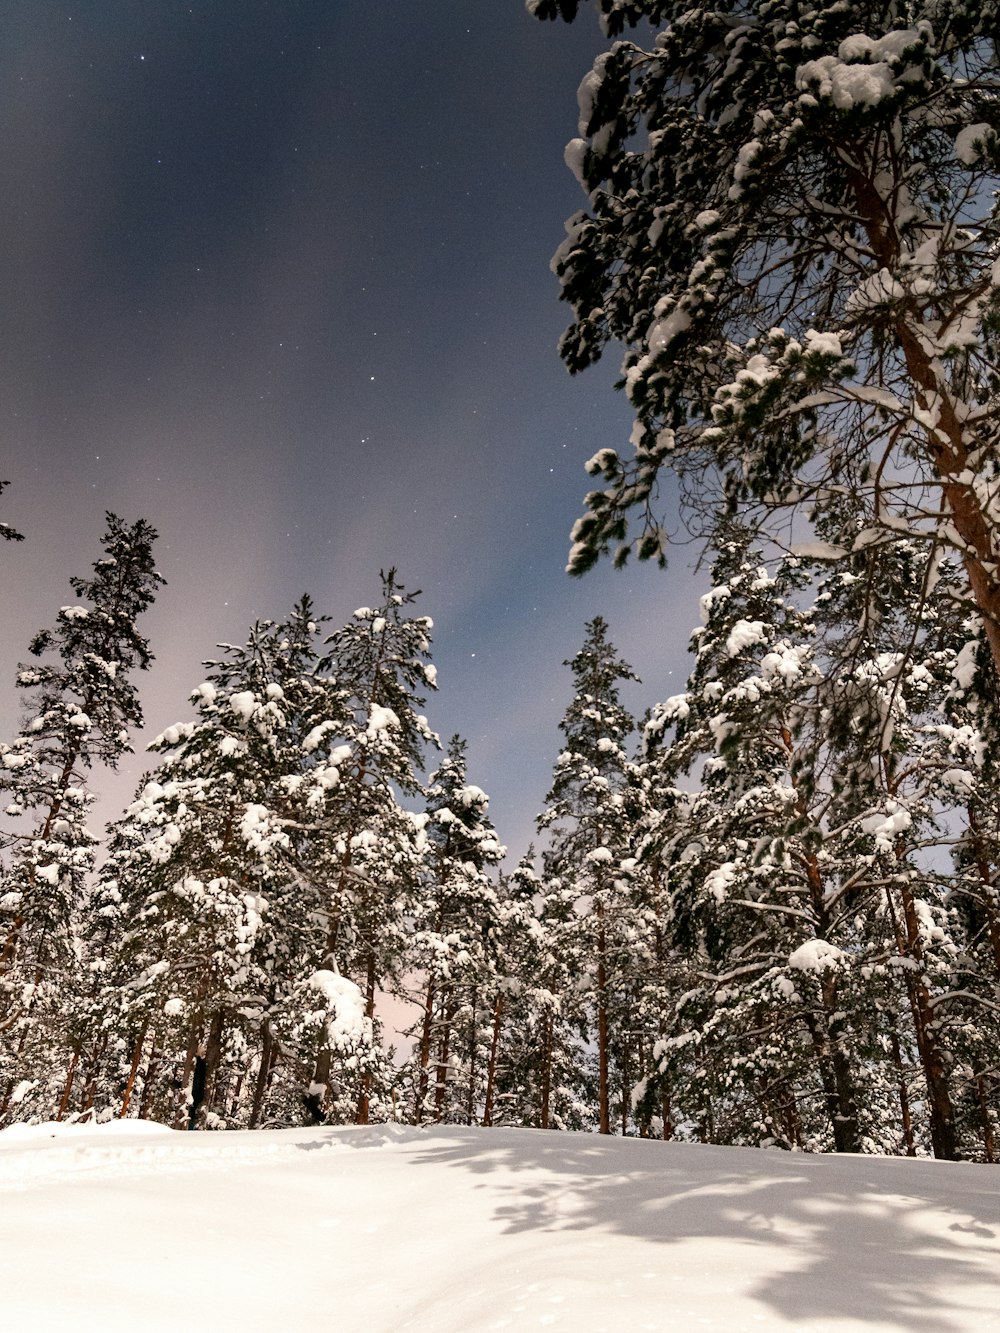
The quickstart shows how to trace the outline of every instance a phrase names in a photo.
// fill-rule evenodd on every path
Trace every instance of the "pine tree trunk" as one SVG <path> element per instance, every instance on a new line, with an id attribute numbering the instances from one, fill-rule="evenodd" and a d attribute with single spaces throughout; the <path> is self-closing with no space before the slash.
<path id="1" fill-rule="evenodd" d="M 499 993 L 494 1002 L 491 1041 L 487 1069 L 487 1074 L 482 1125 L 490 1128 L 493 1124 L 493 1110 L 495 1094 L 498 1054 L 503 1012 L 503 995 Z"/>
<path id="2" fill-rule="evenodd" d="M 103 1034 L 95 1046 L 93 1057 L 90 1063 L 90 1071 L 81 1102 L 80 1112 L 81 1117 L 94 1106 L 101 1063 L 107 1048 L 107 1034 Z"/>
<path id="3" fill-rule="evenodd" d="M 373 947 L 369 947 L 366 968 L 366 999 L 365 1016 L 370 1019 L 374 1019 L 376 983 L 376 961 Z M 370 1116 L 370 1104 L 372 1080 L 371 1070 L 366 1070 L 362 1077 L 355 1119 L 356 1124 L 368 1124 Z"/>
<path id="4" fill-rule="evenodd" d="M 551 1010 L 547 1010 L 542 1021 L 542 1069 L 540 1111 L 540 1128 L 545 1129 L 550 1128 L 550 1105 L 552 1076 L 554 1035 L 553 1028 L 554 1024 Z"/>
<path id="5" fill-rule="evenodd" d="M 158 1039 L 154 1030 L 150 1046 L 150 1052 L 143 1078 L 143 1085 L 139 1108 L 139 1119 L 150 1119 L 153 1111 L 157 1077 L 162 1059 L 162 1048 L 157 1044 Z"/>
<path id="6" fill-rule="evenodd" d="M 902 957 L 915 961 L 920 971 L 905 967 L 904 976 L 913 1019 L 917 1046 L 926 1087 L 932 1151 L 935 1157 L 947 1160 L 958 1160 L 958 1146 L 944 1053 L 937 1035 L 930 995 L 923 977 L 923 952 L 920 940 L 919 923 L 913 896 L 908 883 L 903 879 L 899 885 L 905 932 L 901 930 L 890 889 L 886 891 L 890 914 L 896 932 L 897 946 Z"/>
<path id="7" fill-rule="evenodd" d="M 191 1087 L 191 1100 L 188 1115 L 188 1130 L 196 1130 L 203 1111 L 207 1114 L 212 1111 L 214 1103 L 215 1084 L 221 1052 L 223 1022 L 222 1013 L 217 1011 L 212 1016 L 204 1045 L 199 1045 L 195 1054 Z"/>
<path id="8" fill-rule="evenodd" d="M 597 937 L 598 1047 L 598 1073 L 599 1133 L 607 1135 L 611 1134 L 609 1083 L 609 1055 L 605 921 L 603 904 L 598 904 L 597 909 L 598 930 Z"/>
<path id="9" fill-rule="evenodd" d="M 426 991 L 419 1049 L 418 1079 L 415 1109 L 415 1123 L 421 1124 L 425 1114 L 429 1088 L 429 1077 L 434 1005 L 436 996 L 434 980 L 429 978 Z"/>
<path id="10" fill-rule="evenodd" d="M 200 1041 L 200 1037 L 196 1027 L 191 1027 L 181 1077 L 181 1083 L 174 1108 L 173 1127 L 179 1131 L 190 1127 L 189 1100 L 195 1060 Z"/>
<path id="11" fill-rule="evenodd" d="M 135 1044 L 130 1070 L 124 1091 L 122 1104 L 118 1118 L 122 1119 L 126 1118 L 133 1090 L 141 1060 L 146 1035 L 149 1023 L 148 1018 L 143 1024 Z"/>
<path id="12" fill-rule="evenodd" d="M 457 1007 L 457 1003 L 453 989 L 450 985 L 443 993 L 443 1010 L 436 1071 L 434 1101 L 435 1123 L 442 1123 L 445 1113 L 445 1102 L 450 1064 L 450 1055 L 451 1039 Z"/>
<path id="13" fill-rule="evenodd" d="M 62 1121 L 68 1107 L 79 1058 L 79 1051 L 75 1050 L 73 1054 L 59 1107 L 55 1118 L 57 1122 Z"/>
<path id="14" fill-rule="evenodd" d="M 628 1055 L 629 1051 L 627 1038 L 622 1044 L 621 1097 L 621 1128 L 622 1136 L 626 1138 L 628 1131 L 629 1089 L 628 1071 L 629 1067 Z"/>
<path id="15" fill-rule="evenodd" d="M 940 360 L 911 327 L 908 312 L 901 310 L 894 320 L 894 331 L 914 392 L 914 403 L 927 413 L 933 407 L 934 426 L 925 433 L 927 459 L 935 471 L 945 508 L 960 539 L 962 556 L 974 602 L 980 612 L 993 662 L 995 680 L 1000 681 L 1000 585 L 994 575 L 998 554 L 994 524 L 977 492 L 977 468 L 970 467 L 969 448 L 964 422 L 960 418 L 943 378 Z M 887 203 L 866 170 L 847 162 L 847 171 L 859 213 L 878 265 L 893 273 L 902 257 L 899 232 L 888 211 Z M 950 1136 L 939 1126 L 944 1147 Z"/>
<path id="16" fill-rule="evenodd" d="M 987 1095 L 985 1077 L 980 1073 L 976 1079 L 976 1088 L 983 1126 L 983 1134 L 984 1154 L 986 1163 L 991 1164 L 996 1163 L 995 1143 L 990 1111 L 990 1103 Z"/>
<path id="17" fill-rule="evenodd" d="M 999 898 L 995 884 L 995 874 L 984 849 L 983 839 L 974 807 L 971 803 L 967 806 L 968 825 L 974 849 L 976 867 L 983 886 L 982 902 L 995 972 L 1000 979 L 1000 911 L 998 907 Z"/>
<path id="18" fill-rule="evenodd" d="M 255 1083 L 249 1125 L 251 1129 L 259 1128 L 263 1115 L 264 1102 L 270 1078 L 273 1037 L 269 1020 L 265 1017 L 261 1026 L 261 1048 L 260 1065 Z"/>
<path id="19" fill-rule="evenodd" d="M 478 1025 L 477 1020 L 478 988 L 473 985 L 470 1000 L 469 1054 L 468 1061 L 468 1084 L 466 1102 L 466 1123 L 471 1126 L 475 1121 L 475 1104 L 478 1044 Z"/>
<path id="20" fill-rule="evenodd" d="M 232 1093 L 227 1092 L 228 1108 L 225 1112 L 228 1119 L 232 1120 L 237 1117 L 239 1110 L 245 1078 L 245 1071 L 240 1071 L 232 1083 Z"/>
<path id="21" fill-rule="evenodd" d="M 913 1129 L 912 1115 L 906 1083 L 898 1034 L 893 1027 L 890 1034 L 890 1043 L 897 1074 L 897 1083 L 904 1143 L 907 1157 L 916 1157 L 916 1146 Z"/>
<path id="22" fill-rule="evenodd" d="M 822 1013 L 807 1020 L 816 1055 L 833 1133 L 835 1152 L 859 1153 L 862 1149 L 853 1072 L 843 1044 L 844 1020 L 833 1017 L 839 1012 L 839 989 L 837 979 L 827 970 L 821 979 Z M 803 857 L 817 937 L 827 939 L 831 924 L 821 867 L 816 853 L 808 853 Z M 797 809 L 804 817 L 807 813 L 806 803 L 800 798 L 797 802 Z M 785 732 L 787 746 L 791 768 L 792 742 L 790 734 Z"/>
<path id="23" fill-rule="evenodd" d="M 662 1138 L 666 1142 L 673 1138 L 674 1130 L 674 1126 L 672 1121 L 671 1102 L 669 1092 L 664 1092 L 661 1096 Z"/>

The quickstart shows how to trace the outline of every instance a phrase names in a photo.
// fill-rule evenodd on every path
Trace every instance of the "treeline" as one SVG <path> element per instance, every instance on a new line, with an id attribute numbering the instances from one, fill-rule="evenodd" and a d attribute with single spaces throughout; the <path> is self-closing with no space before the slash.
<path id="1" fill-rule="evenodd" d="M 428 620 L 390 570 L 375 601 L 336 629 L 303 598 L 284 622 L 258 622 L 241 645 L 226 645 L 191 696 L 191 715 L 151 743 L 159 762 L 102 841 L 87 828 L 91 766 L 116 763 L 142 719 L 133 676 L 152 659 L 135 623 L 158 587 L 149 525 L 109 519 L 103 558 L 31 649 L 36 661 L 17 677 L 29 701 L 21 734 L 0 747 L 0 779 L 6 791 L 0 918 L 0 1121 L 140 1115 L 190 1129 L 398 1120 L 520 1125 L 826 1151 L 913 1153 L 996 1161 L 1000 1080 L 1000 915 L 996 712 L 983 629 L 960 596 L 960 571 L 906 539 L 867 544 L 861 518 L 845 501 L 807 551 L 766 560 L 735 521 L 720 537 L 686 691 L 657 706 L 638 728 L 618 692 L 632 676 L 598 617 L 570 663 L 574 690 L 539 830 L 542 850 L 506 875 L 485 792 L 470 781 L 459 737 L 441 754 L 422 707 L 435 682 Z"/>

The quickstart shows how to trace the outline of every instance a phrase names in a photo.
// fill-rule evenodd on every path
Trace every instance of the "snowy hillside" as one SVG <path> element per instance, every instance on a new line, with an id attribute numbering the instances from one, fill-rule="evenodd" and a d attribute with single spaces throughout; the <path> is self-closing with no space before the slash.
<path id="1" fill-rule="evenodd" d="M 444 1333 L 545 1328 L 579 1330 L 764 1330 L 971 1333 L 1000 1327 L 1000 1175 L 992 1168 L 921 1160 L 824 1157 L 519 1130 L 363 1128 L 184 1134 L 132 1121 L 101 1128 L 15 1127 L 0 1134 L 0 1266 L 5 1328 L 116 1333 L 127 1329 L 298 1330 L 440 1330 Z"/>

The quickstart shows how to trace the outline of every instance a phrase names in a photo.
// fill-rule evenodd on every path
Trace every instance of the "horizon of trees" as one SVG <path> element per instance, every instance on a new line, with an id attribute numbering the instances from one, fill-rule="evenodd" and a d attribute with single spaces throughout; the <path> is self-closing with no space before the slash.
<path id="1" fill-rule="evenodd" d="M 169 727 L 148 746 L 158 760 L 102 840 L 86 826 L 93 765 L 116 763 L 142 718 L 133 676 L 153 659 L 135 624 L 157 589 L 150 527 L 109 516 L 103 556 L 32 650 L 17 680 L 30 701 L 20 735 L 0 749 L 5 802 L 0 900 L 0 1122 L 140 1115 L 189 1130 L 394 1120 L 530 1126 L 823 1151 L 923 1153 L 991 1162 L 998 1157 L 1000 918 L 996 881 L 998 799 L 985 643 L 974 616 L 956 614 L 946 566 L 921 618 L 921 639 L 904 658 L 891 646 L 923 576 L 921 543 L 895 543 L 891 561 L 858 551 L 849 569 L 824 557 L 765 560 L 748 527 L 731 520 L 694 635 L 688 687 L 637 723 L 620 703 L 620 683 L 636 679 L 598 616 L 568 666 L 573 689 L 534 848 L 507 874 L 485 791 L 470 781 L 461 737 L 442 753 L 422 708 L 434 681 L 429 621 L 392 571 L 382 574 L 380 598 L 337 630 L 303 597 L 284 622 L 258 621 L 243 644 L 225 645 L 191 696 L 195 718 Z M 399 1033 L 384 1029 L 385 1001 L 412 1017 Z M 859 641 L 857 610 L 875 596 L 880 609 Z"/>

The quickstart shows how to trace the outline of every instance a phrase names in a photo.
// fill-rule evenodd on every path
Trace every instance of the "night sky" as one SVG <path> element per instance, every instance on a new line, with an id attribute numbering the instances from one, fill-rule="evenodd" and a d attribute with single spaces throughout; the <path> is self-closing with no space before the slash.
<path id="1" fill-rule="evenodd" d="M 0 734 L 9 738 L 19 719 L 12 674 L 32 635 L 72 598 L 67 577 L 86 573 L 97 556 L 106 508 L 159 529 L 158 563 L 169 584 L 143 625 L 158 659 L 142 683 L 149 735 L 191 715 L 186 699 L 219 640 L 241 641 L 254 618 L 282 618 L 304 590 L 339 623 L 378 595 L 378 568 L 394 565 L 434 621 L 439 687 L 426 712 L 443 739 L 457 730 L 470 740 L 470 779 L 491 792 L 493 818 L 514 854 L 524 850 L 548 783 L 571 679 L 561 663 L 579 648 L 585 621 L 599 613 L 645 682 L 624 694 L 635 711 L 681 688 L 697 594 L 682 555 L 668 573 L 642 566 L 565 576 L 568 533 L 589 483 L 581 464 L 601 446 L 622 447 L 632 422 L 614 383 L 618 359 L 571 380 L 554 350 L 568 315 L 548 266 L 566 217 L 585 202 L 561 155 L 576 130 L 575 89 L 604 41 L 590 13 L 571 26 L 536 23 L 517 0 L 187 0 L 91 0 L 81 4 L 7 0 L 0 14 L 0 378 L 2 518 L 25 532 L 25 542 L 1 548 Z M 148 760 L 138 757 L 115 784 L 95 774 L 104 817 L 116 814 Z"/>

